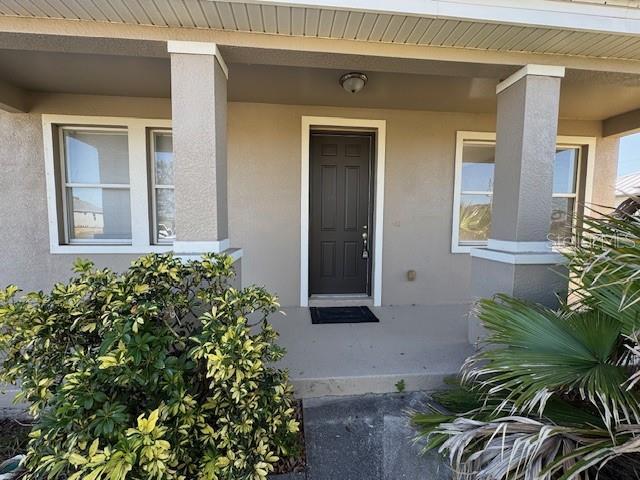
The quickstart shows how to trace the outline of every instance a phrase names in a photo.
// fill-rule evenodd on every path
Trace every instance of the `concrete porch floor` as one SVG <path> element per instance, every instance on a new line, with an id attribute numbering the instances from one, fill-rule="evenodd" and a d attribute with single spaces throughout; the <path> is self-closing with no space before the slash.
<path id="1" fill-rule="evenodd" d="M 457 373 L 465 358 L 474 351 L 467 341 L 467 315 L 470 307 L 466 304 L 451 305 L 371 307 L 380 323 L 312 325 L 308 308 L 295 307 L 287 308 L 272 317 L 271 322 L 280 334 L 279 344 L 287 349 L 287 354 L 278 366 L 288 369 L 297 397 L 304 398 L 338 395 L 355 395 L 367 393 L 396 392 L 396 383 L 404 379 L 406 391 L 429 391 L 440 387 L 444 377 Z"/>

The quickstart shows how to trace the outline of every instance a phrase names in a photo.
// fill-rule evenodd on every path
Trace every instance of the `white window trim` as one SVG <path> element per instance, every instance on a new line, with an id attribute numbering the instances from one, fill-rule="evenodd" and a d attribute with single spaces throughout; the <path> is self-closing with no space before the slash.
<path id="1" fill-rule="evenodd" d="M 160 240 L 158 236 L 157 219 L 157 189 L 169 189 L 175 191 L 175 183 L 172 185 L 156 183 L 156 169 L 155 156 L 156 150 L 155 133 L 159 132 L 164 133 L 171 132 L 171 130 L 166 128 L 151 128 L 149 131 L 149 167 L 151 206 L 151 216 L 152 240 L 155 245 L 172 245 L 175 240 Z"/>
<path id="2" fill-rule="evenodd" d="M 463 145 L 465 141 L 496 141 L 496 132 L 456 131 L 456 137 L 454 179 L 454 190 L 452 222 L 452 235 L 451 252 L 455 254 L 462 253 L 470 253 L 472 249 L 481 247 L 485 244 L 459 245 L 459 220 L 462 179 Z M 557 146 L 572 147 L 587 147 L 586 166 L 587 170 L 585 179 L 584 192 L 585 203 L 590 203 L 592 198 L 594 175 L 594 161 L 596 153 L 596 137 L 580 136 L 568 136 L 558 135 L 557 140 Z M 577 198 L 582 186 L 580 180 L 582 175 L 581 170 L 583 162 L 579 162 L 577 174 L 576 194 L 555 194 L 554 197 L 566 197 Z"/>
<path id="3" fill-rule="evenodd" d="M 147 119 L 123 117 L 109 117 L 43 114 L 42 119 L 48 214 L 50 250 L 51 254 L 122 254 L 161 253 L 173 250 L 173 245 L 155 245 L 151 243 L 149 205 L 148 172 L 147 129 L 171 129 L 171 121 L 164 119 Z M 58 186 L 55 177 L 57 154 L 54 150 L 53 127 L 57 125 L 85 127 L 123 127 L 128 130 L 129 154 L 129 166 L 132 236 L 131 242 L 126 244 L 59 244 L 59 216 L 62 205 L 58 205 L 57 196 Z"/>
<path id="4" fill-rule="evenodd" d="M 323 127 L 348 129 L 361 128 L 376 131 L 375 185 L 374 198 L 374 251 L 372 269 L 372 296 L 374 306 L 382 306 L 383 215 L 384 207 L 386 120 L 376 120 L 329 117 L 301 116 L 301 207 L 300 294 L 300 305 L 304 307 L 309 306 L 309 243 L 310 171 L 309 167 L 310 161 L 310 134 L 313 129 Z"/>
<path id="5" fill-rule="evenodd" d="M 58 165 L 60 173 L 61 206 L 65 244 L 72 245 L 102 245 L 106 244 L 121 245 L 131 245 L 131 239 L 111 239 L 106 242 L 102 240 L 92 239 L 77 239 L 71 238 L 71 233 L 70 229 L 71 223 L 68 208 L 67 188 L 99 188 L 122 189 L 131 192 L 130 180 L 127 184 L 89 183 L 85 183 L 69 182 L 67 176 L 67 154 L 64 142 L 64 130 L 80 130 L 84 132 L 92 132 L 90 131 L 104 132 L 108 131 L 128 134 L 127 129 L 118 127 L 108 126 L 99 127 L 75 125 L 73 126 L 61 125 L 58 131 L 59 150 L 58 152 Z"/>

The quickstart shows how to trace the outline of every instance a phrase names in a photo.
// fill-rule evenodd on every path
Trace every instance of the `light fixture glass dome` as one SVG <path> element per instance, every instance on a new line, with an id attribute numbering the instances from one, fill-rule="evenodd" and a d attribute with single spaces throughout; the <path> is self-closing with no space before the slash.
<path id="1" fill-rule="evenodd" d="M 366 75 L 362 73 L 353 72 L 343 75 L 340 79 L 340 84 L 347 92 L 352 93 L 357 93 L 363 89 L 368 79 Z"/>

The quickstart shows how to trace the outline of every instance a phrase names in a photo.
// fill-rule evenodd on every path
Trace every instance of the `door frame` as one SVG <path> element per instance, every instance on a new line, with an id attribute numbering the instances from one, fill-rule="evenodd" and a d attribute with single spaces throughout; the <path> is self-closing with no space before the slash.
<path id="1" fill-rule="evenodd" d="M 353 133 L 358 131 L 375 133 L 375 153 L 373 174 L 374 178 L 373 213 L 373 251 L 371 271 L 372 280 L 371 291 L 374 306 L 382 306 L 382 268 L 383 236 L 384 190 L 386 130 L 386 120 L 359 119 L 335 117 L 301 116 L 301 224 L 300 266 L 300 306 L 305 307 L 309 305 L 309 238 L 310 178 L 310 138 L 312 130 L 332 130 L 349 132 Z"/>

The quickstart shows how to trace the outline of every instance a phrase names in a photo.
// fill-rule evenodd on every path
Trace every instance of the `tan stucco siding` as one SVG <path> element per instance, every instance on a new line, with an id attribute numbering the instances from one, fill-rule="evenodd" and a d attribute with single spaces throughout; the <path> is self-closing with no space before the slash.
<path id="1" fill-rule="evenodd" d="M 244 249 L 243 278 L 245 282 L 263 284 L 280 295 L 283 305 L 297 304 L 299 298 L 300 254 L 300 180 L 301 119 L 303 115 L 378 119 L 387 121 L 382 299 L 384 305 L 452 303 L 469 300 L 470 260 L 468 254 L 451 254 L 451 243 L 455 141 L 456 130 L 494 131 L 496 119 L 493 115 L 297 106 L 238 103 L 231 103 L 229 109 L 230 241 Z M 594 199 L 608 198 L 610 164 L 617 162 L 617 155 L 610 154 L 613 145 L 607 142 L 602 156 L 608 164 L 596 168 Z M 600 122 L 560 121 L 559 135 L 600 136 Z M 406 272 L 411 269 L 418 273 L 415 282 L 407 281 Z"/>
<path id="2" fill-rule="evenodd" d="M 71 268 L 76 255 L 53 255 L 49 253 L 49 241 L 42 128 L 41 116 L 34 114 L 16 114 L 0 113 L 0 205 L 0 288 L 12 283 L 27 291 L 49 288 L 54 282 L 65 280 L 71 276 Z M 109 267 L 119 270 L 127 267 L 134 256 L 128 255 L 81 255 L 85 258 L 91 258 L 99 267 Z"/>
<path id="3" fill-rule="evenodd" d="M 283 305 L 296 305 L 299 297 L 300 255 L 300 181 L 301 115 L 312 115 L 387 120 L 387 143 L 384 223 L 383 304 L 435 304 L 469 300 L 470 260 L 467 254 L 450 254 L 452 218 L 455 130 L 493 131 L 496 119 L 491 115 L 384 110 L 230 103 L 228 115 L 229 209 L 229 231 L 231 246 L 243 248 L 243 284 L 260 283 L 279 295 Z M 48 288 L 53 282 L 69 278 L 74 255 L 50 255 L 49 246 L 41 119 L 39 114 L 0 114 L 0 201 L 4 206 L 0 215 L 0 286 L 15 282 L 26 290 Z M 593 201 L 612 204 L 617 155 L 617 141 L 598 139 Z M 560 135 L 600 136 L 601 122 L 562 121 L 559 130 Z M 101 266 L 125 269 L 133 255 L 82 255 L 92 258 Z M 75 104 L 72 112 L 58 107 L 54 113 L 116 114 L 106 102 L 109 113 L 98 107 L 81 112 Z M 405 280 L 408 269 L 416 270 L 417 278 L 413 283 Z M 50 105 L 59 105 L 58 100 L 52 99 Z M 159 111 L 166 111 L 159 101 Z"/>
<path id="4" fill-rule="evenodd" d="M 596 149 L 596 161 L 594 167 L 594 180 L 592 200 L 593 205 L 612 206 L 616 206 L 615 189 L 617 175 L 619 148 L 619 137 L 599 137 Z"/>

